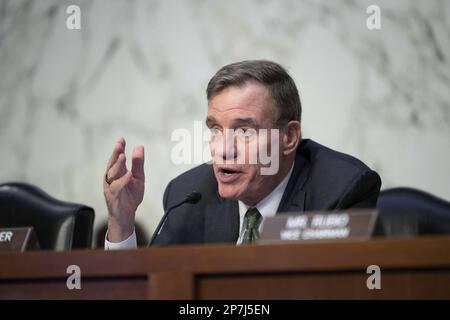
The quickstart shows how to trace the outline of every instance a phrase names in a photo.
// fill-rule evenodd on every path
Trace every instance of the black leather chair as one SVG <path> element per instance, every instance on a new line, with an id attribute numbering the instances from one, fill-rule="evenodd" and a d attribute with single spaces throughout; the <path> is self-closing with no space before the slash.
<path id="1" fill-rule="evenodd" d="M 375 233 L 376 235 L 391 236 L 414 236 L 425 235 L 446 234 L 450 234 L 450 202 L 425 192 L 411 188 L 402 187 L 383 190 L 378 199 L 377 208 L 379 212 L 379 216 Z"/>
<path id="2" fill-rule="evenodd" d="M 41 249 L 52 250 L 69 250 L 73 248 L 90 248 L 92 244 L 94 213 L 93 208 L 78 204 L 60 201 L 52 197 L 40 189 L 29 184 L 16 182 L 10 183 L 0 184 L 0 227 L 20 227 L 33 226 Z"/>

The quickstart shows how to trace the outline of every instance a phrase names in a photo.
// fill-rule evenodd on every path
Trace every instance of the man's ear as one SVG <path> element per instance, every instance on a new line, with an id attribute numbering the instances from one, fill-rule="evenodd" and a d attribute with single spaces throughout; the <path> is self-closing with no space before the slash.
<path id="1" fill-rule="evenodd" d="M 296 150 L 301 140 L 301 126 L 300 122 L 296 121 L 290 121 L 285 127 L 283 130 L 283 144 L 282 153 L 286 156 L 296 152 Z"/>

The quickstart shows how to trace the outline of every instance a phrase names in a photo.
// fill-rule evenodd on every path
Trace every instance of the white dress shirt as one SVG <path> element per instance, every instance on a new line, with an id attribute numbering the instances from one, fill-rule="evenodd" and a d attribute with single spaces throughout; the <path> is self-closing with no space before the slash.
<path id="1" fill-rule="evenodd" d="M 265 218 L 270 217 L 275 215 L 293 170 L 294 163 L 286 176 L 274 190 L 267 196 L 263 199 L 255 206 L 263 217 L 263 219 L 259 227 L 260 232 L 261 231 Z M 109 242 L 107 239 L 107 234 L 105 237 L 105 250 L 129 249 L 136 248 L 137 246 L 136 234 L 134 230 L 133 233 L 126 239 L 122 241 L 117 243 Z M 245 228 L 244 223 L 243 225 L 245 215 L 249 207 L 241 201 L 238 201 L 239 208 L 240 224 L 240 231 L 238 240 L 236 244 L 241 244 Z"/>
<path id="2" fill-rule="evenodd" d="M 292 173 L 293 165 L 289 172 L 286 176 L 280 183 L 272 192 L 253 207 L 257 208 L 261 215 L 263 219 L 258 228 L 260 232 L 261 232 L 265 218 L 274 216 L 276 213 L 289 180 Z M 240 224 L 240 232 L 237 244 L 241 244 L 243 236 L 245 229 L 244 223 L 244 218 L 247 211 L 251 206 L 248 206 L 241 201 L 238 201 L 239 206 Z"/>
<path id="3" fill-rule="evenodd" d="M 135 230 L 134 230 L 132 234 L 126 239 L 120 242 L 115 243 L 107 240 L 107 235 L 106 233 L 105 240 L 105 249 L 108 250 L 128 249 L 138 248 L 137 247 L 137 240 Z"/>

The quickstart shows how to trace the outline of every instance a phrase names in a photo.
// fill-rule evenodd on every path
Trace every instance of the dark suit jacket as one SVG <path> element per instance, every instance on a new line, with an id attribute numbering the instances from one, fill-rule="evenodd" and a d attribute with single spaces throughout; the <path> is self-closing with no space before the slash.
<path id="1" fill-rule="evenodd" d="M 277 212 L 283 212 L 345 209 L 350 208 L 368 208 L 375 207 L 380 190 L 381 182 L 379 175 L 357 159 L 351 156 L 337 152 L 308 139 L 303 139 L 297 151 L 294 169 L 284 193 Z M 239 216 L 238 201 L 221 198 L 218 194 L 217 183 L 212 166 L 208 164 L 203 164 L 182 174 L 170 182 L 165 190 L 163 202 L 165 210 L 175 204 L 181 201 L 192 191 L 199 191 L 202 195 L 202 199 L 196 204 L 185 204 L 173 210 L 170 214 L 160 233 L 156 239 L 155 244 L 179 244 L 236 242 L 239 235 Z"/>

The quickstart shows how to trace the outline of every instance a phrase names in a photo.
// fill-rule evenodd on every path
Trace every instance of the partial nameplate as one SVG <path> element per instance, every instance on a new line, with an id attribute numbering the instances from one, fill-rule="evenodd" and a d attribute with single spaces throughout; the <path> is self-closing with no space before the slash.
<path id="1" fill-rule="evenodd" d="M 350 239 L 370 239 L 373 233 L 378 213 L 376 210 L 348 210 L 344 211 L 329 211 L 302 213 L 281 213 L 269 218 L 265 219 L 259 241 L 263 242 L 270 241 L 288 241 L 311 240 Z"/>
<path id="2" fill-rule="evenodd" d="M 39 249 L 39 245 L 36 237 L 34 231 L 33 227 L 16 227 L 12 228 L 0 228 L 0 252 L 23 252 L 29 250 Z"/>

